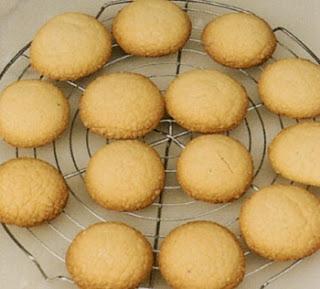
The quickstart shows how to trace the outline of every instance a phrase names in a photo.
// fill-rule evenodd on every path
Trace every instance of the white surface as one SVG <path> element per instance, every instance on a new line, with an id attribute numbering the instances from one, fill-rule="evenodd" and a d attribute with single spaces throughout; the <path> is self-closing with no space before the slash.
<path id="1" fill-rule="evenodd" d="M 80 11 L 94 15 L 105 1 L 101 0 L 92 1 L 86 0 L 24 0 L 18 1 L 0 0 L 0 70 L 22 46 L 26 44 L 32 37 L 37 28 L 52 16 L 65 11 Z M 250 10 L 266 19 L 273 27 L 284 26 L 291 30 L 313 49 L 316 54 L 320 55 L 320 40 L 318 36 L 320 24 L 320 2 L 316 0 L 309 1 L 297 0 L 275 0 L 269 1 L 241 0 L 224 1 L 229 4 L 233 4 Z M 37 269 L 13 243 L 1 228 L 0 235 L 0 288 L 13 289 L 30 289 L 51 288 L 49 284 L 43 280 Z M 306 259 L 303 263 L 279 280 L 267 288 L 281 289 L 314 289 L 320 287 L 319 267 L 320 263 L 320 253 Z M 247 287 L 254 288 L 259 288 L 254 278 Z M 62 287 L 61 283 L 56 283 L 55 288 L 72 288 L 70 287 Z M 6 84 L 1 80 L 0 88 Z M 1 155 L 1 160 L 9 157 Z M 7 151 L 2 149 L 3 145 L 1 145 L 0 152 Z"/>

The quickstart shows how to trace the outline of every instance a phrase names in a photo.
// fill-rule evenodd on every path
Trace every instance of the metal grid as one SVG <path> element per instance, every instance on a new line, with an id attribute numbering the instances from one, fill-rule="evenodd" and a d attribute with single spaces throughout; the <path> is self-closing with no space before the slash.
<path id="1" fill-rule="evenodd" d="M 77 101 L 91 77 L 79 82 L 68 81 L 56 83 L 63 88 L 68 96 L 73 110 L 70 129 L 63 138 L 52 143 L 51 147 L 28 150 L 15 149 L 15 157 L 24 155 L 45 158 L 54 163 L 64 176 L 70 188 L 70 203 L 57 219 L 37 228 L 18 229 L 2 224 L 3 228 L 11 238 L 35 265 L 46 280 L 73 283 L 64 270 L 64 252 L 76 233 L 91 223 L 111 219 L 119 219 L 130 223 L 140 229 L 152 244 L 155 258 L 159 251 L 159 244 L 171 227 L 196 218 L 216 220 L 234 231 L 241 240 L 237 226 L 237 209 L 245 197 L 258 190 L 260 186 L 282 181 L 276 174 L 265 180 L 264 171 L 270 171 L 266 159 L 266 150 L 269 137 L 268 126 L 271 116 L 258 101 L 258 97 L 254 98 L 250 93 L 251 89 L 247 85 L 256 87 L 258 76 L 264 68 L 230 70 L 218 66 L 212 68 L 223 69 L 244 81 L 250 96 L 250 105 L 246 119 L 231 135 L 240 138 L 254 156 L 255 164 L 255 178 L 247 195 L 236 202 L 219 205 L 206 204 L 190 199 L 182 193 L 179 186 L 175 183 L 175 162 L 179 153 L 196 134 L 184 130 L 168 117 L 162 120 L 159 127 L 142 139 L 158 150 L 164 163 L 167 179 L 164 191 L 151 207 L 141 211 L 122 213 L 106 212 L 89 200 L 83 192 L 83 175 L 85 171 L 85 164 L 97 148 L 106 142 L 82 127 L 78 116 Z M 207 17 L 209 19 L 223 13 L 232 11 L 251 12 L 237 7 L 211 1 L 193 0 L 175 0 L 192 18 L 194 24 L 192 35 L 186 46 L 175 55 L 152 59 L 143 59 L 124 54 L 119 48 L 117 44 L 113 44 L 115 54 L 110 62 L 104 66 L 103 72 L 118 70 L 129 70 L 143 73 L 165 89 L 169 81 L 185 70 L 201 67 L 212 67 L 213 63 L 202 49 L 199 36 Z M 257 258 L 259 264 L 247 271 L 245 280 L 241 286 L 248 288 L 246 280 L 272 267 L 276 268 L 268 273 L 268 277 L 258 281 L 251 288 L 265 288 L 303 261 L 300 260 L 280 265 L 273 262 L 261 259 L 245 249 L 246 258 Z M 277 55 L 309 58 L 320 64 L 319 58 L 299 39 L 284 27 L 273 28 L 279 38 L 284 37 L 286 42 L 278 42 Z M 16 79 L 35 78 L 37 74 L 31 69 L 28 59 L 29 43 L 16 54 L 0 74 L 1 81 L 12 69 Z M 130 0 L 120 0 L 107 3 L 101 8 L 96 17 L 109 26 L 115 12 Z M 166 288 L 158 270 L 156 260 L 150 278 L 139 288 Z M 42 262 L 43 254 L 49 255 L 59 265 L 55 266 L 63 273 L 49 273 L 51 266 Z M 273 134 L 286 126 L 290 120 L 273 115 L 273 126 L 278 128 Z M 232 206 L 232 218 L 224 220 L 222 216 L 226 213 L 229 217 Z M 68 156 L 65 161 L 60 155 L 61 151 L 67 152 Z M 64 227 L 65 222 L 72 227 L 71 232 Z M 82 138 L 76 136 L 79 130 L 83 131 Z M 86 157 L 84 161 L 79 161 L 79 156 L 83 157 L 84 153 Z M 199 58 L 205 65 L 198 65 Z M 258 138 L 260 145 L 254 145 Z M 270 61 L 277 60 L 275 55 Z M 143 230 L 146 226 L 151 230 Z M 44 252 L 40 254 L 37 248 Z M 55 242 L 60 245 L 54 247 Z M 20 68 L 14 68 L 16 64 Z M 50 241 L 46 236 L 50 235 Z"/>

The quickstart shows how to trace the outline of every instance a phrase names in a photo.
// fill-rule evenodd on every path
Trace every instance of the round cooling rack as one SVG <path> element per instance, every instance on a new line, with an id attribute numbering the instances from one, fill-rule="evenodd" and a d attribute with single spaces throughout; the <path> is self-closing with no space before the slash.
<path id="1" fill-rule="evenodd" d="M 280 130 L 296 121 L 274 115 L 268 112 L 260 102 L 257 91 L 257 80 L 265 65 L 245 70 L 241 69 L 230 69 L 217 64 L 208 57 L 201 47 L 200 35 L 205 24 L 214 17 L 232 11 L 250 12 L 241 8 L 211 1 L 193 0 L 175 0 L 191 17 L 193 24 L 192 35 L 185 47 L 176 54 L 159 58 L 142 58 L 125 54 L 117 44 L 113 44 L 113 58 L 97 73 L 80 81 L 55 82 L 59 87 L 63 89 L 71 104 L 71 125 L 67 132 L 55 142 L 50 145 L 35 149 L 14 149 L 1 141 L 0 149 L 6 157 L 32 156 L 43 159 L 55 165 L 61 171 L 70 188 L 70 196 L 67 206 L 58 218 L 38 227 L 23 229 L 2 224 L 3 228 L 20 249 L 24 252 L 39 270 L 43 277 L 51 284 L 58 283 L 60 288 L 76 288 L 66 271 L 64 264 L 64 255 L 71 241 L 78 232 L 93 223 L 108 220 L 123 221 L 142 231 L 152 244 L 155 256 L 159 251 L 159 246 L 162 240 L 171 229 L 187 221 L 198 219 L 213 220 L 230 228 L 241 240 L 237 219 L 242 201 L 261 187 L 277 182 L 287 182 L 273 173 L 266 158 L 267 145 Z M 194 68 L 212 68 L 225 72 L 239 80 L 246 88 L 250 98 L 250 104 L 246 118 L 240 126 L 228 133 L 242 142 L 252 154 L 254 159 L 255 173 L 253 183 L 247 193 L 240 199 L 231 203 L 216 205 L 195 201 L 182 192 L 176 181 L 175 174 L 175 164 L 178 156 L 185 146 L 196 134 L 183 129 L 168 117 L 164 118 L 155 130 L 142 139 L 160 152 L 166 171 L 166 185 L 161 195 L 150 207 L 140 211 L 121 213 L 109 211 L 101 208 L 90 199 L 84 189 L 83 178 L 88 160 L 97 149 L 105 144 L 106 140 L 91 133 L 83 127 L 79 118 L 78 101 L 87 84 L 99 74 L 114 71 L 129 71 L 141 73 L 149 77 L 164 91 L 168 85 L 178 74 Z M 250 252 L 243 243 L 247 262 L 247 270 L 246 277 L 239 288 L 254 289 L 265 288 L 279 279 L 304 260 L 278 263 L 261 258 Z M 268 63 L 284 57 L 304 57 L 320 64 L 319 59 L 300 39 L 283 27 L 277 27 L 272 30 L 277 34 L 278 46 L 274 55 Z M 1 84 L 5 85 L 16 79 L 41 78 L 30 66 L 28 53 L 30 42 L 16 54 L 0 74 Z M 124 0 L 110 2 L 102 7 L 96 17 L 110 28 L 113 17 L 120 8 L 131 1 Z M 161 277 L 156 260 L 150 276 L 140 288 L 169 288 Z"/>

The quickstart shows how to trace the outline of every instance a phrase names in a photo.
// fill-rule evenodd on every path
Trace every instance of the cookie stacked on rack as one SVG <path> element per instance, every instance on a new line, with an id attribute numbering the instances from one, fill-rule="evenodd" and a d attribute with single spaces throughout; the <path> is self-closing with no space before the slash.
<path id="1" fill-rule="evenodd" d="M 179 74 L 169 85 L 164 95 L 150 79 L 141 74 L 129 72 L 108 72 L 92 80 L 86 87 L 80 100 L 79 109 L 82 122 L 90 131 L 111 141 L 92 155 L 86 170 L 85 181 L 86 190 L 93 200 L 106 209 L 118 211 L 136 211 L 151 205 L 162 193 L 165 183 L 165 170 L 159 153 L 141 139 L 157 127 L 166 112 L 183 128 L 192 132 L 204 134 L 195 138 L 187 144 L 177 161 L 176 176 L 182 190 L 191 198 L 211 203 L 225 203 L 240 199 L 252 185 L 254 174 L 253 158 L 248 150 L 236 139 L 224 134 L 240 125 L 248 111 L 248 95 L 244 86 L 229 75 L 213 69 L 195 69 Z M 23 80 L 10 84 L 0 95 L 0 133 L 5 141 L 16 147 L 31 148 L 46 145 L 62 135 L 68 125 L 69 103 L 61 90 L 56 87 L 53 81 L 72 81 L 88 76 L 102 68 L 112 57 L 112 35 L 98 19 L 81 13 L 65 13 L 48 21 L 36 34 L 30 48 L 31 65 L 47 80 Z M 266 258 L 279 261 L 297 259 L 310 255 L 320 248 L 320 200 L 313 193 L 294 185 L 274 185 L 260 189 L 244 201 L 239 217 L 242 236 L 251 250 Z M 216 289 L 235 288 L 245 276 L 245 256 L 238 239 L 229 229 L 210 221 L 198 221 L 185 224 L 171 231 L 162 243 L 158 259 L 160 271 L 169 284 L 175 289 L 196 288 Z M 125 289 L 136 288 L 149 274 L 155 261 L 150 244 L 141 233 L 125 224 L 116 222 L 105 222 L 92 225 L 78 234 L 70 245 L 66 257 L 67 268 L 76 284 L 81 288 L 91 289 L 102 288 Z M 67 203 L 68 187 L 62 175 L 53 167 L 44 161 L 27 158 L 20 158 L 4 162 L 0 167 L 0 221 L 28 228 L 49 221 L 59 215 Z M 112 34 L 125 53 L 141 57 L 158 57 L 179 52 L 190 38 L 192 27 L 191 19 L 185 11 L 168 0 L 136 0 L 122 8 L 113 20 Z M 262 19 L 250 13 L 231 13 L 213 19 L 203 30 L 202 43 L 205 50 L 213 60 L 229 68 L 246 69 L 262 64 L 272 57 L 277 42 L 271 27 Z M 271 112 L 293 118 L 311 118 L 320 115 L 320 67 L 310 61 L 299 59 L 283 59 L 268 65 L 259 79 L 259 91 L 262 101 Z M 286 178 L 302 184 L 320 186 L 320 174 L 318 169 L 320 126 L 317 122 L 308 122 L 285 129 L 273 140 L 269 148 L 270 162 L 275 171 Z"/>

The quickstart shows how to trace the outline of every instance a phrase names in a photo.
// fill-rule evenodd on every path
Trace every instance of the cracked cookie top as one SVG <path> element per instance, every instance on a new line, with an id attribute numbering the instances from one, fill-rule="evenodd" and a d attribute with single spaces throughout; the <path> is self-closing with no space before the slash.
<path id="1" fill-rule="evenodd" d="M 252 157 L 243 145 L 233 138 L 227 136 L 216 134 L 218 135 L 206 135 L 198 137 L 191 141 L 186 147 L 180 156 L 177 163 L 177 178 L 183 190 L 193 198 L 214 203 L 228 202 L 239 198 L 245 191 L 251 182 L 253 174 L 253 168 Z"/>

